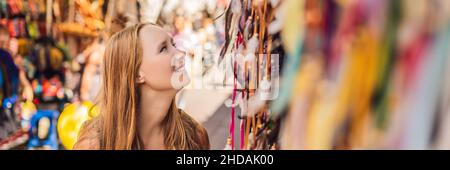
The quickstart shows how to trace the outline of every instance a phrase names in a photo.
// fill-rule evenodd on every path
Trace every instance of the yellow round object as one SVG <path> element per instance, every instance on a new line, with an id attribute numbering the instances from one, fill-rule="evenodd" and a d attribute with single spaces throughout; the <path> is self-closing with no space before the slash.
<path id="1" fill-rule="evenodd" d="M 78 134 L 82 125 L 85 121 L 93 118 L 98 115 L 98 109 L 91 103 L 86 101 L 81 103 L 73 103 L 65 107 L 58 120 L 57 127 L 59 137 L 63 145 L 66 149 L 71 150 L 76 142 L 77 140 Z"/>

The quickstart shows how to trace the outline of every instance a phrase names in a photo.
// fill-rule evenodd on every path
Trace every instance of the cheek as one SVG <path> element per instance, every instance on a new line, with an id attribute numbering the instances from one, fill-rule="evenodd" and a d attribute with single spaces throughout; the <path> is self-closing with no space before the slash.
<path id="1" fill-rule="evenodd" d="M 146 84 L 151 85 L 149 86 L 156 90 L 161 90 L 170 89 L 171 87 L 170 79 L 173 71 L 172 70 L 170 56 L 164 55 L 159 55 L 157 56 L 144 56 L 143 59 L 141 67 L 141 71 L 143 71 L 145 78 Z"/>

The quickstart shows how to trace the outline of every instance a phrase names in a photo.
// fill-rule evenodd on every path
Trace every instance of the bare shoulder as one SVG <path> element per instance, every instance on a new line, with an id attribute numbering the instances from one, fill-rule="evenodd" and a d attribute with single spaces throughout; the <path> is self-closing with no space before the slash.
<path id="1" fill-rule="evenodd" d="M 99 150 L 100 148 L 100 138 L 99 131 L 98 127 L 95 122 L 91 121 L 84 122 L 81 128 L 77 140 L 72 150 Z"/>

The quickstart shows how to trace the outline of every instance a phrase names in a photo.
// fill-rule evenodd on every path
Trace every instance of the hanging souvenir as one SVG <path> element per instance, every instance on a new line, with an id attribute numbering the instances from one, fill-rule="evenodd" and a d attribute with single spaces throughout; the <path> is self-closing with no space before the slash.
<path id="1" fill-rule="evenodd" d="M 37 110 L 35 105 L 30 101 L 25 101 L 27 102 L 23 102 L 19 105 L 21 105 L 21 126 L 23 131 L 28 132 L 28 131 L 31 127 L 31 118 L 33 117 Z"/>
<path id="2" fill-rule="evenodd" d="M 283 81 L 281 82 L 280 93 L 277 99 L 272 103 L 271 108 L 272 112 L 276 115 L 281 113 L 285 107 L 290 97 L 290 92 L 292 88 L 293 80 L 294 75 L 300 64 L 301 58 L 302 41 L 304 29 L 304 23 L 302 23 L 302 19 L 304 15 L 304 1 L 289 0 L 282 3 L 283 8 L 286 8 L 284 16 L 292 16 L 298 19 L 285 19 L 284 27 L 281 33 L 282 38 L 284 46 L 288 54 L 287 60 L 285 61 L 286 65 L 284 66 L 283 73 Z"/>
<path id="3" fill-rule="evenodd" d="M 17 89 L 19 82 L 19 71 L 13 60 L 12 56 L 9 52 L 2 49 L 0 49 L 0 62 L 4 69 L 3 83 L 4 87 L 9 86 L 6 90 L 5 89 L 4 95 L 8 97 L 13 95 L 17 93 Z"/>
<path id="4" fill-rule="evenodd" d="M 57 117 L 60 115 L 57 111 L 47 110 L 38 110 L 35 115 L 31 119 L 31 127 L 29 131 L 29 140 L 26 148 L 32 150 L 36 149 L 53 150 L 58 150 L 58 142 L 56 128 Z"/>

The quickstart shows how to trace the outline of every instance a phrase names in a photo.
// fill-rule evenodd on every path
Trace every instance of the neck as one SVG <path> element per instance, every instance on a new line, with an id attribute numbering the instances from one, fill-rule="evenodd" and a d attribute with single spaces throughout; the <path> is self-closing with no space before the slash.
<path id="1" fill-rule="evenodd" d="M 172 91 L 156 91 L 145 85 L 142 85 L 140 95 L 140 105 L 139 107 L 137 131 L 142 145 L 145 149 L 166 149 L 164 142 L 164 138 L 163 121 L 166 116 L 169 109 L 174 98 L 176 93 Z"/>

